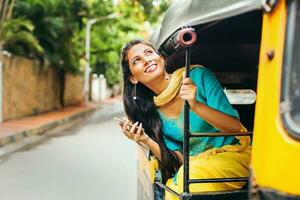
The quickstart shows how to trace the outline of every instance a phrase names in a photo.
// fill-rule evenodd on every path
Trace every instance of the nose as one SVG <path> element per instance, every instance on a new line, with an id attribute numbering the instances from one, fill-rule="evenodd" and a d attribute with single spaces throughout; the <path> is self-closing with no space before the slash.
<path id="1" fill-rule="evenodd" d="M 144 59 L 145 63 L 143 64 L 147 65 L 153 60 L 149 57 L 145 57 Z"/>

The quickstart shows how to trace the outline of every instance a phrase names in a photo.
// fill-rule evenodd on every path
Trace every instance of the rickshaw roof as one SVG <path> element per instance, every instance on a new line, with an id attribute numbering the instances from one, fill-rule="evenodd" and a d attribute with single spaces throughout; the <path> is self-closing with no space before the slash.
<path id="1" fill-rule="evenodd" d="M 150 40 L 153 45 L 158 50 L 162 44 L 175 32 L 182 27 L 199 25 L 224 19 L 245 13 L 252 11 L 262 9 L 262 0 L 173 0 L 165 14 L 162 22 L 161 26 L 156 29 L 152 34 Z"/>

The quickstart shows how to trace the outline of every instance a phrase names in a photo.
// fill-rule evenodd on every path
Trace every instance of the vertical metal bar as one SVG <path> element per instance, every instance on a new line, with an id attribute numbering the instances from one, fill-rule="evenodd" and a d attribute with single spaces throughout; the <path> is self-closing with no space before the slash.
<path id="1" fill-rule="evenodd" d="M 184 157 L 183 166 L 184 175 L 183 180 L 184 183 L 183 188 L 183 192 L 185 193 L 189 193 L 189 106 L 188 101 L 185 101 L 184 108 L 184 131 L 183 150 Z M 186 77 L 189 77 L 190 66 L 191 48 L 192 47 L 188 47 L 187 49 L 186 47 L 186 56 L 185 60 L 186 72 Z"/>

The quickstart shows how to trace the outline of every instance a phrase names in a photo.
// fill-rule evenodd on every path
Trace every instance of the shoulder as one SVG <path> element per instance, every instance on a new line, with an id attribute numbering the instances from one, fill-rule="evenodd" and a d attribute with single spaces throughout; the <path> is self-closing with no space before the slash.
<path id="1" fill-rule="evenodd" d="M 191 65 L 190 74 L 190 78 L 193 80 L 202 80 L 210 77 L 214 77 L 214 75 L 212 71 L 205 67 L 201 65 Z"/>
<path id="2" fill-rule="evenodd" d="M 217 80 L 217 79 L 214 73 L 209 69 L 201 65 L 193 65 L 192 67 L 191 65 L 190 75 L 191 79 L 200 79 L 206 82 L 216 82 Z"/>
<path id="3" fill-rule="evenodd" d="M 202 73 L 206 73 L 213 74 L 213 72 L 207 68 L 202 65 L 198 64 L 194 65 L 191 65 L 190 68 L 190 73 L 192 74 L 199 73 L 197 74 Z"/>

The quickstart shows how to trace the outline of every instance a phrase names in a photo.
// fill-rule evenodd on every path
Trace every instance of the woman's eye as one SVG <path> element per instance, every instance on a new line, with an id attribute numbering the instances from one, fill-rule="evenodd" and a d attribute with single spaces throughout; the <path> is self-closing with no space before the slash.
<path id="1" fill-rule="evenodd" d="M 150 50 L 149 50 L 145 53 L 148 55 L 152 54 L 154 52 Z"/>
<path id="2" fill-rule="evenodd" d="M 133 62 L 134 65 L 136 65 L 139 61 L 141 59 L 137 58 L 139 59 L 135 59 Z"/>

